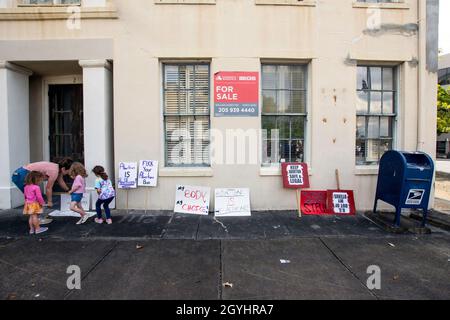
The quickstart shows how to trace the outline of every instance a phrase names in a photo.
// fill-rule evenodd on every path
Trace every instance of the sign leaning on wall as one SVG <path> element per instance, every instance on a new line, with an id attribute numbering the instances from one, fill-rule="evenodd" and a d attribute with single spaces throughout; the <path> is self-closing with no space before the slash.
<path id="1" fill-rule="evenodd" d="M 119 165 L 119 171 L 118 188 L 121 189 L 136 189 L 137 187 L 137 163 L 135 162 L 121 162 Z"/>
<path id="2" fill-rule="evenodd" d="M 208 187 L 195 186 L 181 185 L 177 185 L 176 188 L 175 206 L 174 211 L 176 213 L 183 213 L 197 215 L 209 215 L 210 197 L 210 188 Z"/>
<path id="3" fill-rule="evenodd" d="M 150 160 L 141 160 L 139 163 L 138 182 L 138 186 L 147 187 L 156 187 L 157 185 L 158 173 L 158 161 Z"/>
<path id="4" fill-rule="evenodd" d="M 71 199 L 71 195 L 69 194 L 61 194 L 61 204 L 60 211 L 64 212 L 65 211 L 69 211 L 70 209 Z M 90 193 L 84 193 L 81 202 L 81 206 L 82 206 L 84 210 L 89 211 L 90 209 Z"/>
<path id="5" fill-rule="evenodd" d="M 259 72 L 219 72 L 214 75 L 214 96 L 215 108 L 214 112 L 216 117 L 259 117 Z"/>
<path id="6" fill-rule="evenodd" d="M 250 190 L 246 188 L 230 188 L 226 189 L 215 189 L 215 217 L 230 217 L 251 216 L 250 199 Z"/>

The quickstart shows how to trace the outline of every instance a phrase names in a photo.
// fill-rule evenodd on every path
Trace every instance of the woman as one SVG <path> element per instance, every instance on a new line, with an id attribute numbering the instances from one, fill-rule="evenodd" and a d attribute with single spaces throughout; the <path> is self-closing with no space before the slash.
<path id="1" fill-rule="evenodd" d="M 70 190 L 64 181 L 63 177 L 69 174 L 70 167 L 73 163 L 73 160 L 69 158 L 63 158 L 59 163 L 45 162 L 36 162 L 20 168 L 15 171 L 12 176 L 12 181 L 23 194 L 24 190 L 25 184 L 25 179 L 28 173 L 32 171 L 36 171 L 42 173 L 45 177 L 45 181 L 47 181 L 46 189 L 47 205 L 45 205 L 49 207 L 53 207 L 53 203 L 52 199 L 54 183 L 57 181 L 61 188 L 67 192 Z"/>

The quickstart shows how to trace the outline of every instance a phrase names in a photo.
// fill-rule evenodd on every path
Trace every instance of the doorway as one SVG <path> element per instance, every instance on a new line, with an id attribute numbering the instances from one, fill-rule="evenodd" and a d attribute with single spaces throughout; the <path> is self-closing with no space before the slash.
<path id="1" fill-rule="evenodd" d="M 49 140 L 50 162 L 56 162 L 65 157 L 69 157 L 84 164 L 84 141 L 83 118 L 83 88 L 82 84 L 55 84 L 49 86 Z"/>

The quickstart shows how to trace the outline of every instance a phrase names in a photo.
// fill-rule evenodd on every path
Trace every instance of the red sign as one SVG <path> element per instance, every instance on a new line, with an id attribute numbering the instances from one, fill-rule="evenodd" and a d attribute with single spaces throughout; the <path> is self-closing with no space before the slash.
<path id="1" fill-rule="evenodd" d="M 356 211 L 353 191 L 343 190 L 327 190 L 327 206 L 331 214 L 344 215 L 355 215 Z"/>
<path id="2" fill-rule="evenodd" d="M 327 191 L 311 191 L 301 191 L 301 202 L 300 204 L 301 208 L 301 212 L 305 215 L 326 215 L 330 213 L 327 209 Z"/>
<path id="3" fill-rule="evenodd" d="M 214 75 L 215 84 L 214 88 L 215 116 L 259 116 L 259 72 L 219 72 Z"/>
<path id="4" fill-rule="evenodd" d="M 308 169 L 307 163 L 282 163 L 282 170 L 283 182 L 284 188 L 295 189 L 305 189 L 310 187 Z"/>

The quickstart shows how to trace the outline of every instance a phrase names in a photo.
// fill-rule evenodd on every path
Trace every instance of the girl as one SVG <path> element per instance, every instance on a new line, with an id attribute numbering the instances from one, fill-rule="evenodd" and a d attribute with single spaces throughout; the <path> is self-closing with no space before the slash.
<path id="1" fill-rule="evenodd" d="M 92 170 L 97 178 L 95 184 L 95 188 L 98 194 L 98 199 L 96 203 L 96 207 L 97 217 L 94 222 L 101 224 L 103 222 L 101 206 L 103 206 L 105 210 L 106 220 L 107 224 L 112 224 L 112 221 L 110 212 L 109 205 L 115 197 L 115 191 L 109 178 L 105 171 L 105 169 L 101 166 L 97 166 Z"/>
<path id="2" fill-rule="evenodd" d="M 77 162 L 72 164 L 70 171 L 70 175 L 74 180 L 72 187 L 69 193 L 71 196 L 71 202 L 70 209 L 76 213 L 80 214 L 81 218 L 76 224 L 78 225 L 83 224 L 87 221 L 89 217 L 84 210 L 81 204 L 82 199 L 85 192 L 86 187 L 85 178 L 88 176 L 84 167 L 81 163 Z"/>
<path id="3" fill-rule="evenodd" d="M 39 184 L 44 181 L 45 177 L 42 173 L 36 171 L 32 171 L 27 174 L 25 181 L 24 194 L 25 200 L 25 204 L 23 212 L 24 214 L 29 216 L 29 220 L 30 234 L 40 234 L 46 232 L 49 228 L 41 227 L 38 216 L 44 212 L 42 208 L 45 203 L 40 190 Z"/>

